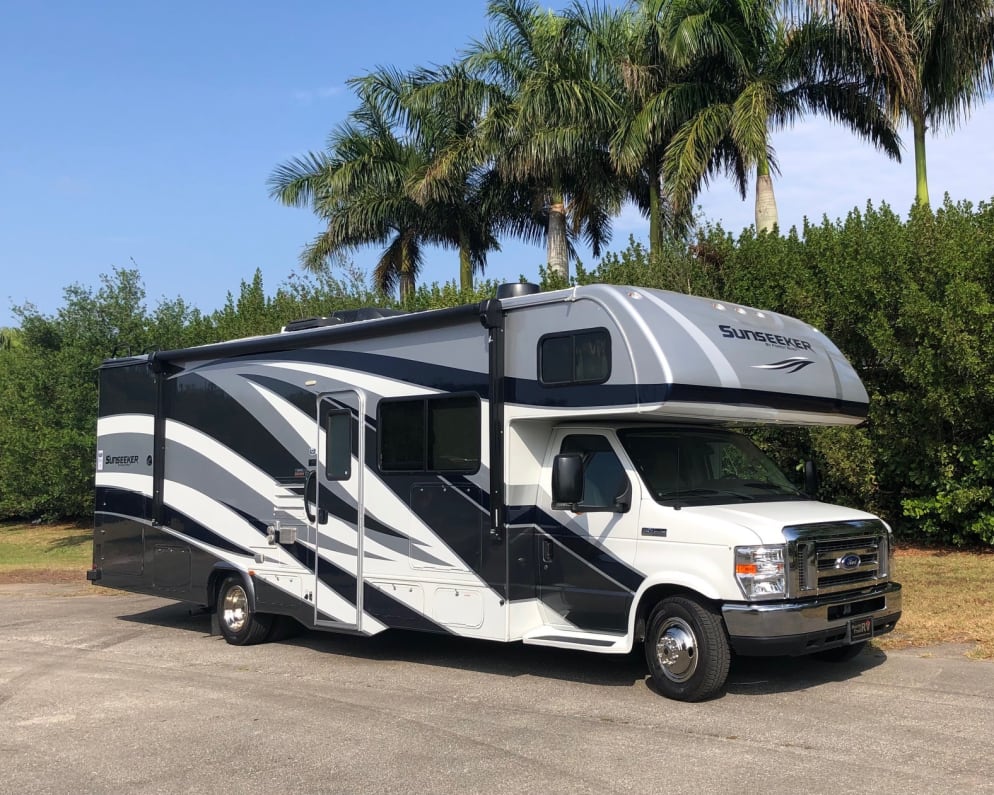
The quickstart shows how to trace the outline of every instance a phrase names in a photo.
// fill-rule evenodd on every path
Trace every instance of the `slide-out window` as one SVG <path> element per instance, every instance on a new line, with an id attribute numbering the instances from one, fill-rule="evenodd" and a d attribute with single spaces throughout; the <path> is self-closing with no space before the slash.
<path id="1" fill-rule="evenodd" d="M 539 339 L 538 360 L 540 382 L 545 385 L 558 386 L 577 384 L 602 383 L 609 379 L 611 368 L 611 349 L 609 332 L 604 327 L 586 330 L 545 335 Z"/>
<path id="2" fill-rule="evenodd" d="M 481 433 L 481 410 L 479 398 L 475 395 L 448 396 L 382 400 L 379 405 L 378 431 L 379 465 L 381 471 L 426 472 L 476 472 L 480 465 Z"/>

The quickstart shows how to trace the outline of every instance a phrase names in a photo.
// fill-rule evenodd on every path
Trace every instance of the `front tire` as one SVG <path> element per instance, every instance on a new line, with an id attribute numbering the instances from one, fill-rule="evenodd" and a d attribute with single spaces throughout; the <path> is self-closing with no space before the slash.
<path id="1" fill-rule="evenodd" d="M 227 577 L 219 588 L 216 608 L 220 631 L 227 643 L 240 646 L 257 644 L 265 640 L 271 631 L 273 620 L 273 615 L 258 613 L 250 609 L 248 595 L 242 580 L 237 577 Z"/>
<path id="2" fill-rule="evenodd" d="M 662 695 L 675 700 L 690 702 L 700 701 L 715 695 L 723 686 L 727 678 L 731 656 L 730 648 L 720 614 L 691 597 L 675 596 L 664 599 L 653 609 L 648 621 L 645 642 L 646 659 L 655 686 Z"/>

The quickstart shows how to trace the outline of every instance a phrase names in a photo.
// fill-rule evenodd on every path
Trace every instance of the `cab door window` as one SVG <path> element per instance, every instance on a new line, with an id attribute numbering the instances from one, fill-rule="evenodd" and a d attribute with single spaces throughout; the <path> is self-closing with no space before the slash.
<path id="1" fill-rule="evenodd" d="M 583 458 L 583 498 L 577 509 L 582 512 L 597 511 L 617 511 L 619 504 L 630 490 L 630 483 L 620 460 L 605 437 L 599 435 L 575 434 L 566 437 L 562 442 L 560 453 L 580 453 Z"/>

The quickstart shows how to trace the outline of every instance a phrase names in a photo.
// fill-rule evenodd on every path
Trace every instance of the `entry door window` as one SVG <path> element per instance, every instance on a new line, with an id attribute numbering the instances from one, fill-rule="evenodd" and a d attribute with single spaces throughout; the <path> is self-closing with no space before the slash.
<path id="1" fill-rule="evenodd" d="M 597 435 L 574 434 L 564 438 L 560 453 L 580 453 L 583 457 L 583 467 L 584 477 L 582 502 L 577 506 L 580 511 L 615 511 L 618 500 L 625 494 L 630 485 L 622 463 L 605 437 Z"/>
<path id="2" fill-rule="evenodd" d="M 351 476 L 352 448 L 352 420 L 350 412 L 346 410 L 330 412 L 326 419 L 326 453 L 325 457 L 326 471 L 326 479 L 331 480 L 349 480 Z"/>

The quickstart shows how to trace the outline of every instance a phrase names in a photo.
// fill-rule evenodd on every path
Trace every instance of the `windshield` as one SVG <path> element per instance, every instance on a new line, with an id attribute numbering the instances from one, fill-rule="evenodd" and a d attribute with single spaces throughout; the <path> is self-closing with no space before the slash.
<path id="1" fill-rule="evenodd" d="M 790 483 L 773 462 L 746 437 L 724 430 L 651 428 L 622 430 L 619 435 L 638 472 L 656 501 L 664 504 L 697 505 L 800 499 L 809 499 L 799 489 Z"/>

